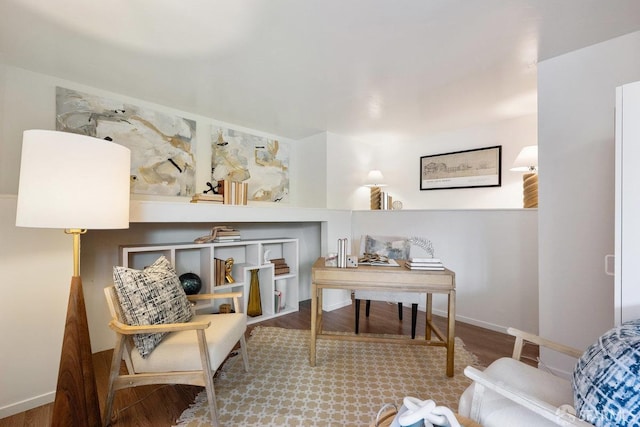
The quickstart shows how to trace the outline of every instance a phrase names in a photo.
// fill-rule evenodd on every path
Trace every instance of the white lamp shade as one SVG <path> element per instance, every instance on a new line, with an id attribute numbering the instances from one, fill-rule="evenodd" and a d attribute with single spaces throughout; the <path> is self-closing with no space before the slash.
<path id="1" fill-rule="evenodd" d="M 524 172 L 533 171 L 537 170 L 538 162 L 538 146 L 526 146 L 521 150 L 513 164 L 511 171 L 520 172 Z"/>
<path id="2" fill-rule="evenodd" d="M 109 229 L 128 228 L 129 221 L 130 165 L 130 149 L 112 142 L 87 136 L 64 132 L 41 130 L 28 130 L 23 133 L 23 142 L 17 208 L 16 225 L 24 227 L 75 229 Z"/>
<path id="3" fill-rule="evenodd" d="M 367 186 L 384 186 L 383 181 L 384 183 L 384 179 L 383 175 L 380 170 L 372 170 L 368 173 L 367 178 Z"/>

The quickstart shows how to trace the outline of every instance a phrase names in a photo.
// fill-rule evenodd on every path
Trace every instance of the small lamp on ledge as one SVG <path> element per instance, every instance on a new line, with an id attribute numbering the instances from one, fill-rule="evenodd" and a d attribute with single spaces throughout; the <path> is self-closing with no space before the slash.
<path id="1" fill-rule="evenodd" d="M 384 178 L 380 170 L 371 170 L 368 174 L 365 186 L 370 187 L 370 206 L 371 210 L 380 210 L 382 206 L 381 205 L 381 187 L 386 186 L 383 182 L 384 182 Z"/>
<path id="2" fill-rule="evenodd" d="M 40 130 L 26 130 L 23 135 L 23 141 L 17 207 L 16 226 L 25 227 L 63 229 L 73 237 L 73 268 L 52 419 L 52 426 L 101 426 L 101 419 L 92 360 L 91 346 L 80 272 L 80 235 L 91 229 L 110 229 L 129 228 L 130 150 L 115 143 L 87 136 L 63 132 Z"/>
<path id="3" fill-rule="evenodd" d="M 517 172 L 523 172 L 523 208 L 538 208 L 538 176 L 537 172 L 538 168 L 538 146 L 525 146 L 520 152 L 510 170 Z"/>

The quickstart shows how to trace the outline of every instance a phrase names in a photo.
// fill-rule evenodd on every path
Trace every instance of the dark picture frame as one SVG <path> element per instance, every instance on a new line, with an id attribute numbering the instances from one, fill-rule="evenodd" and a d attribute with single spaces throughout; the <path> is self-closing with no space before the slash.
<path id="1" fill-rule="evenodd" d="M 420 157 L 420 190 L 430 190 L 487 187 L 501 187 L 501 153 L 502 145 L 489 147 L 424 156 Z"/>

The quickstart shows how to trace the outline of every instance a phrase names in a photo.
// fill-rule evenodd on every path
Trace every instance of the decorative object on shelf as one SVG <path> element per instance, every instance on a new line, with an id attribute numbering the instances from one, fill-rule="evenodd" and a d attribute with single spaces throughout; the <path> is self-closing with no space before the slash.
<path id="1" fill-rule="evenodd" d="M 520 152 L 514 162 L 513 167 L 509 170 L 516 172 L 523 172 L 523 208 L 538 208 L 538 176 L 537 172 L 538 164 L 538 146 L 525 146 Z"/>
<path id="2" fill-rule="evenodd" d="M 287 261 L 283 258 L 277 258 L 275 259 L 271 259 L 270 262 L 275 265 L 274 266 L 274 275 L 279 276 L 277 275 L 288 274 L 290 273 L 290 269 L 286 262 Z"/>
<path id="3" fill-rule="evenodd" d="M 428 239 L 421 237 L 414 237 L 416 236 L 408 238 L 408 242 L 411 244 L 417 246 L 421 248 L 428 254 L 430 258 L 433 258 L 435 253 L 434 248 L 432 242 Z"/>
<path id="4" fill-rule="evenodd" d="M 180 282 L 184 290 L 187 295 L 195 295 L 200 291 L 202 287 L 202 283 L 201 279 L 197 274 L 190 272 L 180 275 L 179 278 Z"/>
<path id="5" fill-rule="evenodd" d="M 335 253 L 328 253 L 325 258 L 325 266 L 328 267 L 337 267 L 337 254 Z"/>
<path id="6" fill-rule="evenodd" d="M 230 313 L 232 312 L 231 305 L 232 304 L 226 303 L 222 304 L 221 304 L 219 308 L 219 313 L 224 314 Z"/>
<path id="7" fill-rule="evenodd" d="M 400 210 L 403 208 L 403 204 L 401 201 L 397 200 L 392 202 L 392 209 L 395 210 Z"/>
<path id="8" fill-rule="evenodd" d="M 261 298 L 260 292 L 259 275 L 259 269 L 251 269 L 250 272 L 251 275 L 247 311 L 247 316 L 254 317 L 262 315 Z"/>
<path id="9" fill-rule="evenodd" d="M 233 277 L 232 276 L 232 267 L 234 263 L 234 259 L 232 258 L 227 258 L 225 261 L 225 278 L 228 283 L 235 283 L 235 281 Z"/>
<path id="10" fill-rule="evenodd" d="M 357 268 L 358 266 L 358 257 L 354 255 L 348 255 L 347 258 L 346 263 L 346 267 L 349 268 Z"/>
<path id="11" fill-rule="evenodd" d="M 212 227 L 210 234 L 203 236 L 194 239 L 194 243 L 198 243 L 200 244 L 213 242 L 217 243 L 221 242 L 236 241 L 240 240 L 240 234 L 239 230 L 238 230 L 226 225 Z"/>
<path id="12" fill-rule="evenodd" d="M 422 156 L 420 160 L 420 190 L 430 190 L 481 187 L 501 187 L 501 145 L 483 148 L 445 153 L 441 154 Z"/>
<path id="13" fill-rule="evenodd" d="M 347 259 L 347 255 L 348 239 L 346 238 L 340 238 L 342 239 L 338 239 L 338 244 L 337 267 L 339 268 L 346 268 Z"/>
<path id="14" fill-rule="evenodd" d="M 387 186 L 384 183 L 384 178 L 380 170 L 371 170 L 368 174 L 365 186 L 370 187 L 370 206 L 371 210 L 379 210 L 382 208 L 381 203 L 381 195 L 382 197 L 381 187 Z"/>
<path id="15" fill-rule="evenodd" d="M 101 425 L 100 411 L 92 359 L 91 345 L 80 271 L 80 235 L 86 233 L 88 229 L 123 229 L 129 226 L 130 163 L 131 153 L 129 149 L 118 144 L 84 135 L 46 130 L 27 130 L 23 134 L 19 184 L 17 203 L 16 227 L 53 228 L 62 229 L 73 238 L 73 274 L 71 280 L 52 418 L 52 426 L 78 426 Z"/>
<path id="16" fill-rule="evenodd" d="M 285 295 L 286 288 L 286 284 L 282 281 L 275 281 L 275 293 L 276 297 L 275 302 L 276 313 L 280 312 L 286 308 L 286 293 Z"/>

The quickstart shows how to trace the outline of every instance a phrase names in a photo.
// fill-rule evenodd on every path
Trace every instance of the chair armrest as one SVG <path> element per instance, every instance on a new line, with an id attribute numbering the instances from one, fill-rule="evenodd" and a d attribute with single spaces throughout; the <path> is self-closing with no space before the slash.
<path id="1" fill-rule="evenodd" d="M 508 328 L 507 333 L 517 338 L 514 346 L 512 358 L 520 360 L 523 346 L 525 341 L 527 341 L 538 345 L 564 354 L 579 359 L 584 352 L 584 351 L 549 340 L 514 328 Z"/>
<path id="2" fill-rule="evenodd" d="M 196 321 L 192 322 L 151 325 L 139 325 L 141 326 L 128 325 L 118 321 L 116 319 L 112 319 L 109 324 L 110 328 L 118 333 L 125 335 L 132 335 L 146 333 L 157 333 L 172 332 L 190 330 L 200 330 L 208 328 L 212 322 L 200 322 Z"/>
<path id="3" fill-rule="evenodd" d="M 202 294 L 187 295 L 188 300 L 193 301 L 197 301 L 211 299 L 222 299 L 227 298 L 242 297 L 242 292 L 230 292 L 228 293 Z"/>
<path id="4" fill-rule="evenodd" d="M 593 425 L 582 420 L 562 409 L 554 406 L 537 398 L 508 385 L 501 381 L 496 381 L 475 368 L 469 366 L 464 369 L 464 374 L 476 383 L 471 407 L 471 418 L 477 420 L 485 387 L 490 390 L 539 415 L 553 422 L 558 425 L 565 426 L 594 427 Z"/>

